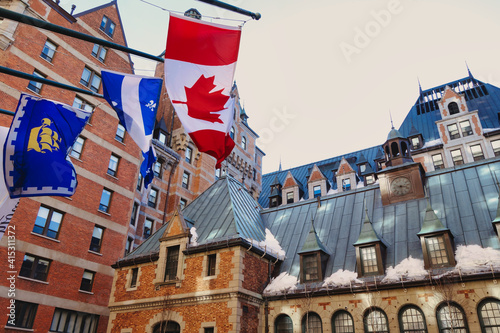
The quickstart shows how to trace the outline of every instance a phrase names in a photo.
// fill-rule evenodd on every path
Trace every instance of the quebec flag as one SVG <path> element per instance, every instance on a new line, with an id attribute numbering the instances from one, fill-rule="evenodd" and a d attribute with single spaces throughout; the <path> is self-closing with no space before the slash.
<path id="1" fill-rule="evenodd" d="M 103 85 L 103 96 L 116 112 L 121 123 L 142 151 L 143 159 L 140 170 L 141 174 L 144 179 L 144 187 L 147 187 L 154 177 L 153 168 L 156 159 L 156 155 L 151 144 L 163 79 L 150 77 L 101 70 L 101 74 Z"/>
<path id="2" fill-rule="evenodd" d="M 74 194 L 77 184 L 76 173 L 72 163 L 66 156 L 90 117 L 91 113 L 68 105 L 22 93 L 16 112 L 4 145 L 3 161 L 5 182 L 11 198 L 49 195 L 54 196 L 70 196 Z"/>

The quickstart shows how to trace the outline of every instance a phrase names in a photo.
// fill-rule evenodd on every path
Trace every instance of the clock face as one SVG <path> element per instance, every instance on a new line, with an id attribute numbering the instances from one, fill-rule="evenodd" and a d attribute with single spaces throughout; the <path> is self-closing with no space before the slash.
<path id="1" fill-rule="evenodd" d="M 396 196 L 403 196 L 409 193 L 410 192 L 412 187 L 409 179 L 405 177 L 397 177 L 392 181 L 390 185 L 390 192 Z"/>

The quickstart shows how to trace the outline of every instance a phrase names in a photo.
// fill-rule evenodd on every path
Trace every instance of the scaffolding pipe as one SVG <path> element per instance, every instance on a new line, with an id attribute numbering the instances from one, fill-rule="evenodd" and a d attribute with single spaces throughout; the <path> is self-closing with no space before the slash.
<path id="1" fill-rule="evenodd" d="M 244 15 L 252 17 L 253 19 L 258 20 L 261 18 L 261 14 L 259 13 L 250 12 L 250 11 L 222 2 L 217 0 L 197 0 L 201 2 L 202 2 L 218 7 L 238 13 Z"/>
<path id="2" fill-rule="evenodd" d="M 121 45 L 99 38 L 76 31 L 66 28 L 41 20 L 0 7 L 0 17 L 37 27 L 42 29 L 47 30 L 71 37 L 90 42 L 139 56 L 160 62 L 164 62 L 164 58 L 156 56 L 143 52 Z"/>
<path id="3" fill-rule="evenodd" d="M 65 89 L 89 95 L 100 98 L 103 98 L 103 95 L 87 90 L 68 85 L 64 84 L 44 78 L 30 74 L 25 73 L 2 66 L 0 66 L 0 73 L 2 73 L 29 80 L 32 81 L 38 82 Z"/>

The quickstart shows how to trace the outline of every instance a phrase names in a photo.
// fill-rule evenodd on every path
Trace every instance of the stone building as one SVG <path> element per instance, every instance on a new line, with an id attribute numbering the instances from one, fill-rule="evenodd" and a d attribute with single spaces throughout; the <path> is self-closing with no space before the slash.
<path id="1" fill-rule="evenodd" d="M 400 130 L 392 128 L 385 142 L 371 148 L 299 167 L 263 175 L 263 189 L 257 204 L 239 181 L 230 176 L 222 177 L 129 255 L 114 264 L 115 274 L 110 302 L 109 332 L 463 332 L 494 332 L 500 329 L 500 290 L 497 285 L 497 277 L 500 272 L 500 200 L 498 178 L 500 159 L 494 155 L 498 138 L 500 89 L 469 77 L 421 92 Z M 456 159 L 455 149 L 460 149 L 462 160 Z M 478 143 L 483 151 L 482 159 L 477 153 Z M 436 154 L 441 154 L 443 163 L 437 163 Z"/>

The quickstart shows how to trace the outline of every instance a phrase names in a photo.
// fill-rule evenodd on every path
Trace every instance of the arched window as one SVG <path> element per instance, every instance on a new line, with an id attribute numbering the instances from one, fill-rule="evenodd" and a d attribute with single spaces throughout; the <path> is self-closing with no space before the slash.
<path id="1" fill-rule="evenodd" d="M 332 332 L 337 333 L 354 333 L 354 325 L 352 317 L 349 312 L 341 310 L 342 311 L 338 311 L 333 315 L 332 320 Z"/>
<path id="2" fill-rule="evenodd" d="M 448 333 L 448 332 L 459 333 L 467 333 L 469 332 L 465 315 L 462 309 L 458 304 L 449 302 L 445 302 L 438 307 L 437 312 L 437 317 L 439 332 Z"/>
<path id="3" fill-rule="evenodd" d="M 235 135 L 235 131 L 234 127 L 231 127 L 230 131 L 230 135 L 231 139 L 233 139 L 234 141 Z"/>
<path id="4" fill-rule="evenodd" d="M 385 313 L 380 309 L 372 307 L 366 311 L 364 318 L 364 328 L 366 333 L 389 333 L 388 321 Z"/>
<path id="5" fill-rule="evenodd" d="M 313 312 L 309 312 L 303 317 L 302 322 L 302 332 L 305 333 L 322 333 L 322 324 L 321 319 L 319 315 Z"/>
<path id="6" fill-rule="evenodd" d="M 456 102 L 450 102 L 448 105 L 448 110 L 449 108 L 450 115 L 457 114 L 459 113 L 459 108 Z"/>
<path id="7" fill-rule="evenodd" d="M 153 333 L 180 333 L 180 325 L 176 322 L 172 321 L 168 321 L 168 322 L 163 321 L 159 323 L 158 323 L 154 326 Z"/>
<path id="8" fill-rule="evenodd" d="M 398 143 L 396 142 L 392 142 L 391 145 L 391 152 L 393 157 L 396 157 L 400 155 Z"/>
<path id="9" fill-rule="evenodd" d="M 390 159 L 391 158 L 390 149 L 389 151 L 389 146 L 387 146 L 389 145 L 385 146 L 385 152 L 387 156 L 386 159 Z"/>
<path id="10" fill-rule="evenodd" d="M 292 320 L 288 315 L 282 314 L 277 317 L 275 321 L 275 332 L 278 333 L 293 333 L 293 324 Z"/>
<path id="11" fill-rule="evenodd" d="M 402 141 L 401 143 L 401 147 L 402 155 L 404 156 L 408 156 L 408 146 L 406 142 Z"/>
<path id="12" fill-rule="evenodd" d="M 418 333 L 425 333 L 427 332 L 425 319 L 424 315 L 420 309 L 416 306 L 412 305 L 406 305 L 400 310 L 399 314 L 399 318 L 400 332 L 405 333 L 405 332 Z"/>
<path id="13" fill-rule="evenodd" d="M 247 140 L 245 136 L 243 136 L 242 135 L 241 146 L 243 149 L 244 150 L 248 149 L 247 148 Z"/>
<path id="14" fill-rule="evenodd" d="M 496 299 L 489 298 L 482 301 L 478 306 L 478 310 L 477 310 L 479 317 L 481 328 L 482 333 L 494 332 L 500 332 L 500 301 Z"/>

